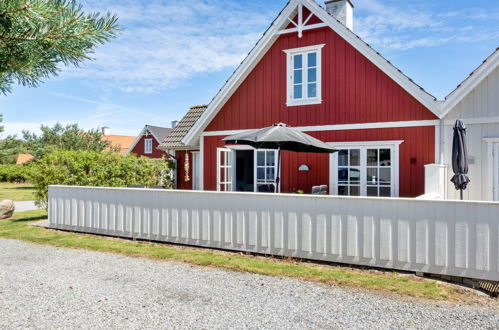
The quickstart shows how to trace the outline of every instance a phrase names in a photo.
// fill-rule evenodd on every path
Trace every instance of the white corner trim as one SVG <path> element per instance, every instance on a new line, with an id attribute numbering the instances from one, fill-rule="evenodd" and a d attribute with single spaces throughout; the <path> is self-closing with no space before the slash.
<path id="1" fill-rule="evenodd" d="M 290 0 L 287 6 L 282 10 L 280 15 L 276 19 L 227 82 L 216 95 L 203 114 L 181 141 L 186 145 L 190 145 L 196 137 L 201 134 L 206 127 L 233 93 L 240 85 L 249 74 L 254 67 L 265 54 L 279 36 L 279 30 L 287 23 L 290 16 L 300 4 L 304 5 L 317 17 L 385 73 L 411 95 L 438 117 L 441 118 L 441 108 L 435 97 L 431 96 L 391 64 L 378 53 L 364 42 L 351 31 L 331 16 L 313 0 Z"/>
<path id="2" fill-rule="evenodd" d="M 331 131 L 348 130 L 373 129 L 392 128 L 415 127 L 439 126 L 439 120 L 427 120 L 425 121 L 411 121 L 389 122 L 368 123 L 354 124 L 326 125 L 316 126 L 312 126 L 294 127 L 294 128 L 303 132 Z M 201 135 L 207 137 L 212 136 L 227 136 L 244 132 L 245 130 L 228 130 L 226 131 L 213 131 L 203 132 Z"/>
<path id="3" fill-rule="evenodd" d="M 459 87 L 458 87 L 447 96 L 445 101 L 443 105 L 442 113 L 442 117 L 447 116 L 454 108 L 458 104 L 492 72 L 499 64 L 499 51 L 496 50 L 490 57 L 467 78 L 463 81 Z"/>

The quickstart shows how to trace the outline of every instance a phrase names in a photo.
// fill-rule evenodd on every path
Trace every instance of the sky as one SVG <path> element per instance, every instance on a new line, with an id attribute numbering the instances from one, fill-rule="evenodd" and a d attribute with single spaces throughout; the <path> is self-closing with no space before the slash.
<path id="1" fill-rule="evenodd" d="M 4 116 L 5 136 L 9 134 L 21 134 L 22 130 L 38 131 L 40 125 L 77 123 L 85 129 L 109 126 L 112 134 L 137 135 L 146 124 L 170 127 L 171 121 L 181 119 L 190 106 L 209 103 L 288 1 L 282 0 L 80 0 L 85 11 L 112 12 L 118 15 L 121 28 L 118 38 L 98 48 L 92 56 L 94 60 L 76 68 L 61 67 L 60 74 L 35 88 L 16 86 L 11 94 L 0 97 L 0 111 Z M 499 46 L 499 0 L 470 1 L 456 0 L 354 0 L 354 31 L 412 79 L 441 100 L 458 85 L 476 67 Z M 322 5 L 324 0 L 315 0 Z"/>

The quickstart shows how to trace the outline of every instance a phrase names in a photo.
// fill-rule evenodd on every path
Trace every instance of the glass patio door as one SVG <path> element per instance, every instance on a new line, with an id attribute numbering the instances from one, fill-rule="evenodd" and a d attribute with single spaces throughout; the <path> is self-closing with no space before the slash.
<path id="1" fill-rule="evenodd" d="M 255 175 L 256 179 L 255 192 L 275 192 L 276 186 L 275 186 L 277 174 L 277 150 L 255 150 Z"/>
<path id="2" fill-rule="evenodd" d="M 217 148 L 217 191 L 233 191 L 233 161 L 234 153 L 232 150 L 224 148 Z"/>
<path id="3" fill-rule="evenodd" d="M 337 195 L 344 196 L 359 196 L 390 197 L 395 196 L 395 178 L 394 149 L 391 147 L 377 147 L 373 146 L 365 147 L 356 146 L 349 148 L 344 148 L 332 156 L 333 164 L 332 168 L 333 184 L 332 192 Z"/>

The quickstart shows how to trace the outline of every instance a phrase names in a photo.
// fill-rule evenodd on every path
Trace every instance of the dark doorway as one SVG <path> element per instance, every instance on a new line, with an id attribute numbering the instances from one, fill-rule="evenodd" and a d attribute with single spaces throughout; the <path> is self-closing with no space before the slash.
<path id="1" fill-rule="evenodd" d="M 236 150 L 236 191 L 241 191 L 254 192 L 254 150 Z"/>

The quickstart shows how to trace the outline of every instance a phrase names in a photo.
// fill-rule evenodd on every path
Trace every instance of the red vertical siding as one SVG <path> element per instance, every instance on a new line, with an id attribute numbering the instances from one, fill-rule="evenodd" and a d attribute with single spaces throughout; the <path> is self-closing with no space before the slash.
<path id="1" fill-rule="evenodd" d="M 281 36 L 269 50 L 208 126 L 206 131 L 213 131 L 258 128 L 282 121 L 292 126 L 306 126 L 397 121 L 430 120 L 438 118 L 371 62 L 329 28 L 322 28 L 304 32 L 303 38 L 298 38 L 296 33 Z M 286 107 L 286 55 L 282 50 L 324 43 L 322 65 L 322 104 L 291 107 Z"/>
<path id="2" fill-rule="evenodd" d="M 151 136 L 146 137 L 144 135 L 132 150 L 131 152 L 139 156 L 144 156 L 150 158 L 161 158 L 164 156 L 168 157 L 167 153 L 161 150 L 157 149 L 159 145 L 158 141 Z M 153 142 L 152 151 L 152 153 L 148 154 L 144 153 L 145 149 L 145 139 L 147 139 L 148 138 L 152 138 Z"/>
<path id="3" fill-rule="evenodd" d="M 401 197 L 415 197 L 424 193 L 424 164 L 434 163 L 435 147 L 435 129 L 432 125 L 427 127 L 393 128 L 359 130 L 310 132 L 310 135 L 327 142 L 379 141 L 403 140 L 399 150 L 399 193 Z M 282 192 L 291 192 L 298 189 L 310 192 L 312 186 L 324 184 L 329 185 L 330 166 L 329 161 L 329 155 L 304 153 L 282 152 Z M 216 149 L 225 146 L 222 136 L 204 138 L 204 190 L 216 190 Z M 303 164 L 309 165 L 310 172 L 299 172 L 298 167 Z"/>
<path id="4" fill-rule="evenodd" d="M 177 160 L 177 166 L 176 170 L 177 176 L 177 189 L 186 190 L 193 190 L 192 163 L 192 155 L 191 151 L 175 151 L 175 157 Z M 188 178 L 186 175 L 185 166 L 186 154 L 189 158 L 188 161 L 189 165 L 188 174 Z"/>

